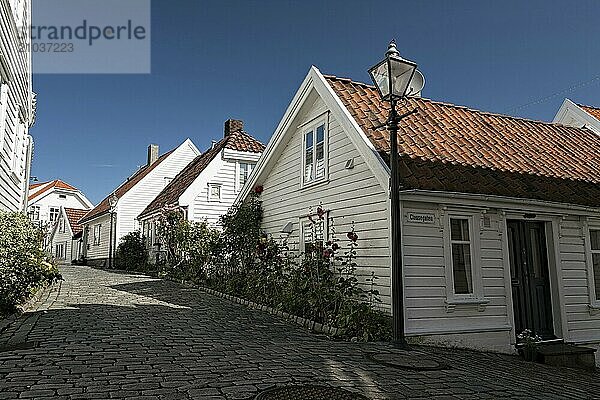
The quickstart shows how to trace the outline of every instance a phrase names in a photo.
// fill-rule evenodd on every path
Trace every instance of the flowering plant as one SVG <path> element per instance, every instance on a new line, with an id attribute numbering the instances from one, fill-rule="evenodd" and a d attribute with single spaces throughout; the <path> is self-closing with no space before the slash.
<path id="1" fill-rule="evenodd" d="M 522 353 L 526 361 L 533 361 L 535 358 L 538 345 L 543 339 L 539 336 L 533 334 L 531 330 L 525 329 L 519 334 L 517 336 L 518 341 L 523 344 L 523 348 Z"/>

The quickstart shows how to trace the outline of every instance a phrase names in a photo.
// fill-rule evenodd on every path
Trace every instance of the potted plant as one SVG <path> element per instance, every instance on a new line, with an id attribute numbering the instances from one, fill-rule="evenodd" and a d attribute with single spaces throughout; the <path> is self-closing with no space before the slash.
<path id="1" fill-rule="evenodd" d="M 522 345 L 522 352 L 523 358 L 527 361 L 535 361 L 537 356 L 537 352 L 538 346 L 542 339 L 537 335 L 533 335 L 532 331 L 526 328 L 524 331 L 517 335 L 518 342 Z"/>

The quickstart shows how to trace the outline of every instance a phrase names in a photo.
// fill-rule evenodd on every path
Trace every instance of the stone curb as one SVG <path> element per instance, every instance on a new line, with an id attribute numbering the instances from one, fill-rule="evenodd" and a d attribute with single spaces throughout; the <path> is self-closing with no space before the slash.
<path id="1" fill-rule="evenodd" d="M 27 301 L 23 305 L 19 306 L 17 311 L 11 314 L 0 321 L 0 335 L 14 322 L 26 312 L 35 306 L 39 302 L 44 295 L 50 292 L 53 285 L 44 285 L 36 291 L 34 295 Z"/>
<path id="2" fill-rule="evenodd" d="M 338 328 L 325 324 L 318 323 L 315 321 L 290 314 L 281 310 L 270 307 L 262 304 L 258 304 L 248 300 L 227 294 L 202 286 L 192 285 L 195 287 L 209 294 L 226 299 L 238 304 L 243 305 L 249 308 L 265 312 L 274 316 L 282 318 L 286 320 L 297 324 L 307 329 L 317 333 L 320 333 L 335 337 L 341 335 L 342 331 Z"/>

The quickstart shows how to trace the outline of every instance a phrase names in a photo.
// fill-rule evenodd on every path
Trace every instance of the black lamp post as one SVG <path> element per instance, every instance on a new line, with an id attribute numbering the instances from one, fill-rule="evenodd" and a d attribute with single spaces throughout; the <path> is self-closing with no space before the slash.
<path id="1" fill-rule="evenodd" d="M 111 193 L 113 194 L 109 197 L 109 201 L 110 211 L 109 209 L 110 217 L 110 221 L 109 244 L 109 255 L 108 266 L 111 270 L 113 267 L 113 257 L 114 247 L 113 249 L 114 235 L 113 231 L 114 231 L 113 225 L 114 217 L 115 210 L 118 202 L 118 198 L 115 193 Z"/>
<path id="2" fill-rule="evenodd" d="M 387 122 L 387 126 L 390 132 L 390 166 L 391 180 L 390 184 L 391 198 L 391 244 L 392 260 L 391 271 L 393 326 L 393 343 L 400 348 L 408 348 L 405 336 L 404 319 L 402 264 L 401 227 L 401 217 L 400 212 L 398 159 L 397 138 L 399 123 L 402 119 L 416 112 L 416 109 L 401 115 L 397 113 L 396 106 L 398 101 L 421 91 L 423 80 L 421 75 L 417 70 L 417 63 L 401 58 L 394 40 L 389 45 L 385 59 L 370 69 L 369 73 L 383 101 L 389 102 L 391 107 Z M 416 72 L 419 79 L 413 79 Z"/>

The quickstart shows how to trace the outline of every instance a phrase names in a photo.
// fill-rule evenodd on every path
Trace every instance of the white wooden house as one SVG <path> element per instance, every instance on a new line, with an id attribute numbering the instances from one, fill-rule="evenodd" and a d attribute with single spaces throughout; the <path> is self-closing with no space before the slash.
<path id="1" fill-rule="evenodd" d="M 137 217 L 160 192 L 166 187 L 168 183 L 200 153 L 190 139 L 186 139 L 181 145 L 159 157 L 157 145 L 150 145 L 148 149 L 148 157 L 147 164 L 142 167 L 118 187 L 80 220 L 80 224 L 84 225 L 84 256 L 89 264 L 106 266 L 109 256 L 113 256 L 121 238 L 125 235 L 140 228 Z M 113 208 L 110 203 L 113 194 L 117 201 Z"/>
<path id="2" fill-rule="evenodd" d="M 94 206 L 79 189 L 72 185 L 59 179 L 51 181 L 31 184 L 29 187 L 28 204 L 27 211 L 29 217 L 32 221 L 41 226 L 47 226 L 51 230 L 60 215 L 60 207 L 74 209 L 89 210 Z"/>
<path id="3" fill-rule="evenodd" d="M 417 108 L 419 112 L 402 121 L 399 136 L 401 188 L 402 241 L 405 323 L 407 335 L 429 342 L 500 351 L 515 351 L 516 335 L 528 327 L 546 338 L 560 338 L 567 342 L 597 346 L 600 342 L 600 136 L 589 130 L 477 111 L 464 107 L 418 98 L 405 103 L 399 113 Z M 322 74 L 313 66 L 302 83 L 257 164 L 256 170 L 236 201 L 243 201 L 256 186 L 262 186 L 263 229 L 275 238 L 285 238 L 296 251 L 302 251 L 314 235 L 305 234 L 311 229 L 308 217 L 320 204 L 328 216 L 318 227 L 324 234 L 316 240 L 331 240 L 331 220 L 341 240 L 354 224 L 359 240 L 357 274 L 363 278 L 375 271 L 384 309 L 390 310 L 390 263 L 389 134 L 385 127 L 388 106 L 381 102 L 374 86 Z"/>
<path id="4" fill-rule="evenodd" d="M 580 127 L 587 127 L 600 135 L 600 108 L 596 107 L 577 104 L 566 97 L 554 118 L 553 122 L 569 126 Z"/>
<path id="5" fill-rule="evenodd" d="M 59 210 L 59 214 L 55 224 L 54 224 L 50 233 L 49 240 L 50 244 L 49 249 L 52 256 L 60 263 L 70 263 L 74 261 L 79 261 L 83 255 L 83 227 L 78 222 L 89 210 L 69 208 L 61 206 Z"/>
<path id="6" fill-rule="evenodd" d="M 233 203 L 237 195 L 248 179 L 259 157 L 264 149 L 264 145 L 244 131 L 242 121 L 229 119 L 225 122 L 223 138 L 215 143 L 206 151 L 197 157 L 172 180 L 141 213 L 138 217 L 151 252 L 151 259 L 154 259 L 156 233 L 156 221 L 165 206 L 178 206 L 184 209 L 188 220 L 197 222 L 204 221 L 213 226 L 217 226 L 220 216 L 224 215 Z"/>
<path id="7" fill-rule="evenodd" d="M 32 90 L 32 71 L 29 28 L 31 24 L 31 0 L 0 0 L 0 162 L 0 210 L 25 211 L 27 204 L 27 193 L 30 174 L 31 159 L 33 150 L 33 140 L 28 133 L 35 120 L 35 96 Z"/>

